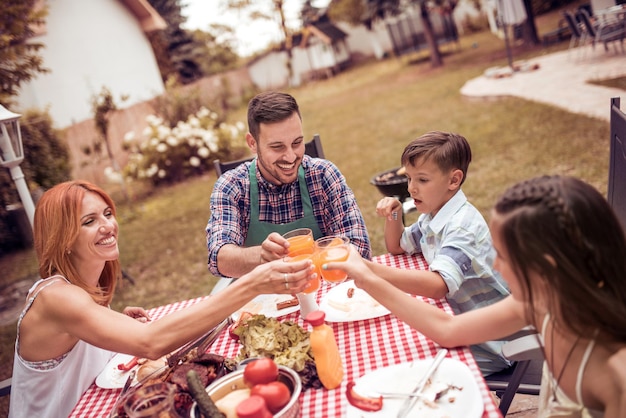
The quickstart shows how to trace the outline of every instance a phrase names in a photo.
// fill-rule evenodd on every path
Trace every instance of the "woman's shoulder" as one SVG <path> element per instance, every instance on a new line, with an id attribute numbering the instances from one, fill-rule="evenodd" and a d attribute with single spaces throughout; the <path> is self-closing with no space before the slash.
<path id="1" fill-rule="evenodd" d="M 66 279 L 59 275 L 59 280 L 51 281 L 40 286 L 37 290 L 37 298 L 50 309 L 57 310 L 66 310 L 72 308 L 79 308 L 87 302 L 93 302 L 93 300 L 87 291 L 78 286 L 71 283 Z"/>

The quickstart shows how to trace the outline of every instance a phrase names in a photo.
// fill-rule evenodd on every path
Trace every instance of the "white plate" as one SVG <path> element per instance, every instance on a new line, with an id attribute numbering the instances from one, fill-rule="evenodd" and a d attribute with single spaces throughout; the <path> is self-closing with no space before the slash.
<path id="1" fill-rule="evenodd" d="M 452 389 L 432 406 L 427 406 L 420 398 L 417 402 L 408 416 L 424 418 L 479 418 L 483 415 L 484 406 L 481 394 L 475 379 L 467 365 L 455 359 L 445 358 L 431 380 L 432 384 L 425 388 L 424 393 L 434 399 L 435 393 L 450 384 L 463 389 Z M 429 359 L 395 365 L 375 370 L 357 379 L 354 389 L 357 393 L 366 396 L 374 396 L 377 391 L 409 393 L 414 389 L 420 378 L 424 374 L 433 360 Z M 380 411 L 372 412 L 366 412 L 354 407 L 348 403 L 347 418 L 376 417 L 385 417 L 396 416 L 407 398 L 383 398 L 383 407 Z"/>
<path id="2" fill-rule="evenodd" d="M 349 280 L 333 287 L 322 299 L 320 305 L 320 309 L 326 313 L 325 320 L 331 322 L 346 322 L 370 319 L 387 315 L 391 312 L 378 302 L 362 289 L 357 288 L 352 280 Z M 348 292 L 350 288 L 354 289 L 353 296 L 349 299 Z"/>
<path id="3" fill-rule="evenodd" d="M 270 294 L 268 295 L 259 295 L 240 309 L 231 315 L 232 321 L 237 321 L 241 312 L 246 311 L 252 314 L 262 314 L 268 317 L 279 317 L 298 311 L 301 307 L 298 305 L 279 310 L 276 309 L 276 303 L 292 299 L 293 296 L 286 294 Z"/>
<path id="4" fill-rule="evenodd" d="M 122 388 L 126 382 L 131 371 L 139 367 L 137 365 L 128 371 L 119 370 L 117 366 L 122 363 L 124 364 L 131 360 L 134 356 L 126 354 L 118 353 L 113 357 L 97 377 L 95 382 L 98 387 L 106 389 L 113 389 Z M 137 383 L 136 377 L 131 385 L 131 386 Z"/>

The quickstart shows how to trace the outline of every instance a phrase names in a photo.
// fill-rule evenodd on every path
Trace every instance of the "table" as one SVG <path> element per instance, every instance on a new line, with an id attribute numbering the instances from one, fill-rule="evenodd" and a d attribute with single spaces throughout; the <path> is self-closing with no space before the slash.
<path id="1" fill-rule="evenodd" d="M 440 347 L 399 320 L 393 314 L 382 317 L 363 321 L 340 323 L 331 323 L 343 358 L 345 371 L 343 383 L 338 389 L 328 391 L 324 389 L 309 389 L 301 395 L 301 417 L 344 417 L 348 408 L 345 392 L 347 382 L 358 378 L 371 370 L 395 364 L 434 357 Z M 70 417 L 108 417 L 122 389 L 112 390 L 99 388 L 93 383 L 77 404 Z M 482 395 L 485 407 L 483 418 L 491 418 L 502 417 L 490 393 L 471 353 L 468 347 L 449 349 L 449 357 L 459 360 L 468 365 L 478 384 Z M 426 269 L 427 265 L 422 256 L 386 255 L 374 257 L 374 261 L 404 269 Z M 239 351 L 238 343 L 229 338 L 228 333 L 223 333 L 209 350 L 227 357 L 234 357 Z M 151 309 L 149 313 L 155 319 L 204 299 L 206 296 Z M 445 300 L 435 300 L 424 298 L 424 300 L 452 314 L 452 310 Z M 281 320 L 289 320 L 303 324 L 298 312 L 282 316 Z M 330 285 L 324 282 L 317 294 L 319 300 L 330 289 Z"/>

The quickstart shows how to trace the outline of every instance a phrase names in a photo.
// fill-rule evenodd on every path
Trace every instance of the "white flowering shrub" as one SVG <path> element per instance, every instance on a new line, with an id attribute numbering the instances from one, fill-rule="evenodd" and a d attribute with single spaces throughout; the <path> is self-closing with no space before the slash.
<path id="1" fill-rule="evenodd" d="M 234 125 L 225 123 L 219 123 L 217 114 L 204 107 L 197 112 L 189 116 L 186 121 L 180 121 L 174 128 L 170 128 L 162 119 L 154 115 L 147 116 L 148 125 L 142 133 L 141 138 L 137 138 L 133 132 L 127 133 L 124 138 L 124 147 L 130 151 L 128 163 L 124 169 L 124 176 L 130 180 L 148 180 L 157 185 L 161 183 L 172 183 L 181 181 L 191 176 L 199 175 L 211 169 L 215 159 L 226 159 L 231 153 L 232 149 L 238 147 L 245 135 L 245 125 L 240 122 Z"/>

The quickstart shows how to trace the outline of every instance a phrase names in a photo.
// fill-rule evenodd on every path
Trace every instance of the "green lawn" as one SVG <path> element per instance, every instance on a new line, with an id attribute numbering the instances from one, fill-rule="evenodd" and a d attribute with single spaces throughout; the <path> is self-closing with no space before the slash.
<path id="1" fill-rule="evenodd" d="M 609 150 L 609 127 L 607 122 L 578 115 L 553 107 L 514 98 L 496 100 L 471 101 L 461 97 L 459 90 L 466 81 L 481 74 L 488 67 L 507 64 L 503 41 L 488 33 L 462 36 L 459 45 L 445 47 L 444 67 L 433 70 L 421 54 L 361 64 L 329 80 L 318 81 L 290 91 L 300 103 L 304 121 L 305 136 L 320 133 L 326 157 L 336 163 L 355 192 L 369 231 L 375 254 L 384 253 L 383 221 L 375 216 L 375 204 L 382 196 L 369 181 L 377 173 L 399 165 L 400 153 L 410 140 L 429 130 L 455 131 L 467 137 L 473 149 L 473 161 L 463 188 L 468 197 L 486 216 L 496 197 L 508 186 L 522 179 L 541 174 L 561 173 L 581 177 L 606 194 Z M 135 287 L 125 282 L 112 306 L 117 309 L 130 304 L 148 308 L 209 293 L 216 279 L 207 272 L 204 230 L 209 214 L 209 198 L 216 176 L 212 173 L 175 186 L 161 188 L 135 203 L 132 209 L 120 206 L 120 245 L 124 270 L 136 280 Z M 3 273 L 0 286 L 37 273 L 33 250 L 24 250 L 0 259 Z M 2 327 L 0 363 L 12 364 L 15 323 Z M 515 51 L 516 58 L 530 57 L 568 46 L 567 41 L 548 50 L 540 48 Z M 245 108 L 230 115 L 232 120 L 245 120 Z M 10 375 L 10 366 L 0 370 L 0 380 Z M 0 403 L 0 415 L 6 405 L 5 397 Z M 414 222 L 417 214 L 407 216 L 407 222 Z"/>

